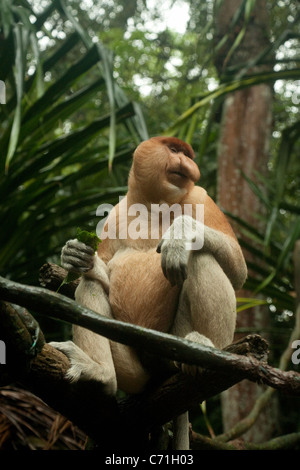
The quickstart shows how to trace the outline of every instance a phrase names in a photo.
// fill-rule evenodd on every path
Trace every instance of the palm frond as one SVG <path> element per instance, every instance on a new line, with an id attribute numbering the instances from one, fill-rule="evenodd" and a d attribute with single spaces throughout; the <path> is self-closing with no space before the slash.
<path id="1" fill-rule="evenodd" d="M 0 107 L 2 126 L 0 132 L 0 194 L 2 205 L 0 224 L 7 229 L 0 231 L 0 271 L 5 275 L 31 280 L 36 279 L 40 261 L 58 253 L 65 237 L 78 225 L 84 228 L 97 223 L 96 212 L 98 205 L 106 198 L 117 201 L 119 195 L 112 191 L 113 169 L 120 164 L 124 170 L 123 187 L 127 182 L 127 167 L 136 143 L 146 138 L 148 134 L 140 107 L 128 99 L 123 91 L 116 86 L 113 79 L 113 54 L 101 44 L 92 41 L 72 15 L 68 6 L 63 0 L 55 0 L 38 16 L 25 0 L 16 4 L 6 0 L 0 15 L 1 27 L 5 32 L 4 49 L 2 58 L 4 77 L 7 81 L 7 105 Z M 45 24 L 55 10 L 63 22 L 66 18 L 73 26 L 66 38 L 53 47 L 41 48 L 39 39 Z M 96 184 L 97 191 L 90 190 Z M 5 54 L 8 47 L 11 54 Z M 31 24 L 29 17 L 35 18 Z M 32 252 L 36 255 L 32 261 Z M 32 60 L 35 65 L 32 71 Z"/>

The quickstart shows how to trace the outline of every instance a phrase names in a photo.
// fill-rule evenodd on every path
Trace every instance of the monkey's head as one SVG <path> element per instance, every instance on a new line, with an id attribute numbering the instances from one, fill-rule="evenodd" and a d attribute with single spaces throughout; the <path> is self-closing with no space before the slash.
<path id="1" fill-rule="evenodd" d="M 173 137 L 153 137 L 148 140 L 141 143 L 136 149 L 133 156 L 133 164 L 130 172 L 129 181 L 129 189 L 134 188 L 139 191 L 144 198 L 151 202 L 157 202 L 164 201 L 172 203 L 179 202 L 185 194 L 191 190 L 194 185 L 200 178 L 200 172 L 198 166 L 194 161 L 195 155 L 191 146 L 177 138 Z"/>

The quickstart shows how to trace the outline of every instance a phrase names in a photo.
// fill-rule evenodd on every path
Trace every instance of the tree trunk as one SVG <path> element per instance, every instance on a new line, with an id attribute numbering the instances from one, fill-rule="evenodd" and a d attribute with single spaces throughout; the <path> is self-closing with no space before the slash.
<path id="1" fill-rule="evenodd" d="M 219 172 L 218 177 L 218 202 L 222 208 L 245 221 L 262 232 L 264 228 L 261 216 L 264 211 L 261 201 L 253 192 L 243 175 L 244 174 L 260 187 L 259 175 L 267 176 L 267 169 L 272 117 L 272 90 L 269 85 L 263 84 L 235 92 L 227 97 L 223 106 L 221 130 L 218 153 Z M 216 13 L 216 38 L 217 44 L 228 33 L 228 40 L 219 51 L 215 62 L 220 74 L 226 71 L 230 67 L 240 65 L 238 72 L 242 69 L 241 65 L 258 56 L 269 45 L 268 36 L 268 14 L 265 0 L 257 0 L 251 13 L 247 20 L 247 27 L 242 40 L 237 47 L 233 46 L 245 23 L 245 11 L 241 10 L 240 18 L 232 24 L 233 18 L 243 4 L 243 0 L 224 0 Z M 222 397 L 222 404 L 224 431 L 228 430 L 235 424 L 247 415 L 252 408 L 258 396 L 262 391 L 262 387 L 247 381 L 243 381 L 225 392 Z M 273 403 L 265 409 L 264 413 L 244 437 L 248 441 L 261 442 L 270 438 L 276 427 L 276 407 Z M 267 308 L 257 308 L 238 313 L 237 328 L 255 327 L 264 330 L 269 321 Z M 247 264 L 261 262 L 248 252 L 244 251 Z M 251 297 L 251 292 L 242 291 L 236 294 L 241 297 Z M 265 67 L 257 66 L 247 72 L 261 72 Z M 235 231 L 239 238 L 244 239 L 236 224 Z"/>

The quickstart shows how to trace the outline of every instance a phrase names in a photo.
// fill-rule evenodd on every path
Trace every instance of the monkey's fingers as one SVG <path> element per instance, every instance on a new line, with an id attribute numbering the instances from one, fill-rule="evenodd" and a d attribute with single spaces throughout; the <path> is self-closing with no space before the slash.
<path id="1" fill-rule="evenodd" d="M 63 248 L 61 255 L 61 263 L 63 267 L 69 271 L 78 272 L 82 273 L 87 272 L 93 268 L 94 264 L 94 252 L 92 248 L 82 243 L 77 240 L 69 240 Z"/>
<path id="2" fill-rule="evenodd" d="M 187 277 L 187 267 L 183 264 L 176 266 L 167 267 L 165 271 L 166 271 L 165 277 L 167 278 L 172 286 L 176 285 L 181 286 Z"/>
<path id="3" fill-rule="evenodd" d="M 86 258 L 78 257 L 77 254 L 71 255 L 73 254 L 68 254 L 64 253 L 61 258 L 61 261 L 62 267 L 69 271 L 78 272 L 87 272 L 92 269 L 94 265 L 94 261 L 93 258 Z"/>
<path id="4" fill-rule="evenodd" d="M 62 267 L 68 271 L 70 272 L 79 273 L 86 273 L 92 269 L 93 268 L 93 264 L 83 264 L 78 262 L 78 260 L 70 258 L 69 257 L 68 261 L 65 260 L 61 262 Z"/>
<path id="5" fill-rule="evenodd" d="M 188 254 L 185 249 L 180 246 L 174 242 L 163 248 L 162 257 L 162 269 L 165 276 L 169 281 L 173 285 L 182 285 L 187 277 L 187 270 Z"/>
<path id="6" fill-rule="evenodd" d="M 72 240 L 68 240 L 66 244 L 63 248 L 63 250 L 67 249 L 68 250 L 72 250 L 82 254 L 83 255 L 93 255 L 94 253 L 94 251 L 92 247 L 84 243 L 79 241 L 76 239 L 70 239 Z"/>
<path id="7" fill-rule="evenodd" d="M 84 253 L 74 249 L 67 248 L 62 250 L 61 256 L 62 260 L 73 259 L 77 260 L 79 264 L 80 263 L 88 264 L 93 263 L 94 254 L 90 254 Z"/>

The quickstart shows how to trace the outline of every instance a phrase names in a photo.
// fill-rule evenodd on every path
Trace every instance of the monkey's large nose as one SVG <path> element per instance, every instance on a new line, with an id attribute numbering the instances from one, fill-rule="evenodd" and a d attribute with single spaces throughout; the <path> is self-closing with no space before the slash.
<path id="1" fill-rule="evenodd" d="M 183 174 L 185 176 L 193 181 L 194 183 L 198 181 L 200 177 L 200 171 L 197 165 L 194 161 L 189 158 L 185 156 L 182 157 L 184 158 L 180 158 L 180 167 L 179 172 Z"/>

